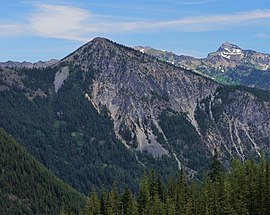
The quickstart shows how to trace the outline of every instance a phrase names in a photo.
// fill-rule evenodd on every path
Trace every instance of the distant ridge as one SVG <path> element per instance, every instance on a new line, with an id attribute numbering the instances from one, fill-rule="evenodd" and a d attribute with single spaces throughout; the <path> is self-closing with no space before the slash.
<path id="1" fill-rule="evenodd" d="M 158 58 L 174 65 L 190 69 L 196 72 L 205 76 L 213 79 L 218 82 L 223 84 L 236 85 L 244 85 L 249 87 L 258 88 L 266 90 L 270 90 L 270 54 L 262 53 L 257 52 L 252 50 L 245 50 L 234 44 L 226 42 L 220 46 L 216 52 L 209 53 L 206 58 L 198 59 L 190 56 L 178 55 L 169 51 L 159 50 L 150 47 L 134 46 L 135 49 L 147 54 L 154 56 Z"/>
<path id="2" fill-rule="evenodd" d="M 59 61 L 60 60 L 52 59 L 48 61 L 39 61 L 34 63 L 23 61 L 24 62 L 10 61 L 4 62 L 0 62 L 0 68 L 25 68 L 29 69 L 34 68 L 44 68 L 52 66 L 58 63 Z"/>

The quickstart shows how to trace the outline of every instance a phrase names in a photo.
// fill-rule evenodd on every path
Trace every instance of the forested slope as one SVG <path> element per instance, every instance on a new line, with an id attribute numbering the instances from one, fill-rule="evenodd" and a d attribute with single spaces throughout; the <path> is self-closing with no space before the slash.
<path id="1" fill-rule="evenodd" d="M 78 213 L 79 209 L 84 205 L 86 198 L 81 194 L 63 182 L 30 155 L 10 136 L 2 129 L 0 127 L 0 169 L 1 173 L 0 178 L 0 214 L 59 214 L 61 208 Z"/>

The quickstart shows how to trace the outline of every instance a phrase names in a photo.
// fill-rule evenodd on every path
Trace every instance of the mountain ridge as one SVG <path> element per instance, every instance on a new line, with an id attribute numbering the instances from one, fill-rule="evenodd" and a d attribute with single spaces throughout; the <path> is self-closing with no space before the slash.
<path id="1" fill-rule="evenodd" d="M 50 59 L 52 60 L 44 61 L 38 61 L 34 63 L 29 62 L 25 61 L 21 62 L 16 61 L 12 61 L 0 62 L 0 68 L 30 68 L 28 69 L 35 68 L 44 68 L 52 66 L 58 63 L 59 61 L 55 59 Z"/>
<path id="2" fill-rule="evenodd" d="M 175 65 L 193 70 L 198 73 L 222 83 L 226 84 L 241 85 L 269 90 L 270 74 L 270 54 L 259 53 L 252 50 L 246 50 L 242 49 L 236 45 L 228 42 L 225 42 L 218 48 L 216 52 L 209 53 L 207 57 L 198 59 L 193 57 L 175 54 L 171 52 L 167 52 L 163 50 L 157 50 L 149 47 L 145 48 L 140 46 L 134 47 L 134 48 L 143 52 L 157 57 L 162 60 L 166 61 Z"/>
<path id="3" fill-rule="evenodd" d="M 110 183 L 115 179 L 131 183 L 142 174 L 145 168 L 153 168 L 161 170 L 163 176 L 173 174 L 183 167 L 191 177 L 200 177 L 200 173 L 207 167 L 214 149 L 218 149 L 222 160 L 228 169 L 229 160 L 235 157 L 244 160 L 249 157 L 258 157 L 263 149 L 267 155 L 270 149 L 269 121 L 270 117 L 270 103 L 265 95 L 265 91 L 251 91 L 245 88 L 225 86 L 192 71 L 172 65 L 147 54 L 102 38 L 98 38 L 84 45 L 63 59 L 55 66 L 42 69 L 26 70 L 0 70 L 0 95 L 2 100 L 1 109 L 2 126 L 21 142 L 36 156 L 59 176 L 80 191 L 89 192 L 89 186 L 99 186 L 101 180 Z M 27 137 L 32 141 L 26 142 Z"/>

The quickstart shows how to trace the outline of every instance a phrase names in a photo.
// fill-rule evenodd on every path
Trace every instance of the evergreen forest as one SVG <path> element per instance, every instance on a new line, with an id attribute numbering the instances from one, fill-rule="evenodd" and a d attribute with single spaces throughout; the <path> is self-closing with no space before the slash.
<path id="1" fill-rule="evenodd" d="M 119 214 L 130 215 L 216 215 L 228 215 L 237 214 L 241 215 L 256 214 L 266 215 L 270 213 L 270 162 L 266 161 L 263 154 L 259 162 L 248 160 L 242 164 L 239 160 L 232 160 L 231 171 L 225 171 L 218 159 L 218 154 L 216 150 L 209 169 L 205 174 L 202 181 L 189 180 L 184 171 L 180 171 L 178 178 L 170 177 L 166 182 L 162 180 L 159 173 L 152 171 L 145 173 L 143 178 L 141 179 L 139 191 L 135 194 L 127 186 L 123 191 L 119 192 L 115 183 L 110 190 L 104 188 L 99 192 L 93 190 L 87 200 L 85 207 L 80 213 L 87 215 L 115 215 Z M 69 211 L 62 210 L 60 214 L 70 214 Z"/>
<path id="2" fill-rule="evenodd" d="M 242 162 L 238 160 L 232 160 L 230 170 L 225 170 L 219 159 L 218 153 L 216 150 L 208 169 L 204 174 L 203 179 L 199 181 L 194 179 L 187 175 L 183 169 L 178 173 L 164 180 L 159 172 L 151 171 L 145 172 L 139 183 L 139 189 L 133 192 L 132 187 L 127 186 L 123 189 L 123 185 L 114 183 L 109 190 L 107 186 L 93 187 L 88 197 L 86 197 L 73 189 L 58 178 L 30 155 L 2 129 L 0 131 L 1 153 L 0 160 L 1 166 L 0 189 L 0 210 L 1 214 L 64 214 L 109 215 L 178 215 L 182 214 L 186 215 L 227 214 L 256 214 L 267 215 L 270 211 L 270 161 L 266 160 L 262 152 L 260 161 L 248 160 Z"/>

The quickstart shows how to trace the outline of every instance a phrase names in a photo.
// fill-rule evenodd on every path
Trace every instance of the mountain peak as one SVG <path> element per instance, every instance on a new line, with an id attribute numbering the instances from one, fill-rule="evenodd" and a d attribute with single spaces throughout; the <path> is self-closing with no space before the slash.
<path id="1" fill-rule="evenodd" d="M 81 47 L 78 49 L 89 46 L 90 44 L 90 46 L 94 44 L 94 45 L 98 45 L 98 46 L 102 44 L 104 45 L 106 44 L 110 44 L 113 42 L 109 40 L 109 39 L 101 37 L 96 37 L 94 38 L 87 43 L 85 44 Z"/>
<path id="2" fill-rule="evenodd" d="M 224 58 L 225 58 L 229 60 L 238 60 L 243 58 L 244 57 L 243 50 L 241 48 L 234 44 L 227 42 L 226 42 L 222 44 L 216 52 Z M 212 54 L 208 55 L 211 56 L 211 55 Z"/>
<path id="3" fill-rule="evenodd" d="M 225 42 L 219 47 L 218 52 L 226 50 L 228 50 L 226 51 L 236 49 L 243 50 L 241 48 L 236 45 L 229 42 Z"/>
<path id="4" fill-rule="evenodd" d="M 101 37 L 96 37 L 94 38 L 90 41 L 94 43 L 99 42 L 110 42 L 111 44 L 111 41 L 109 39 Z"/>

